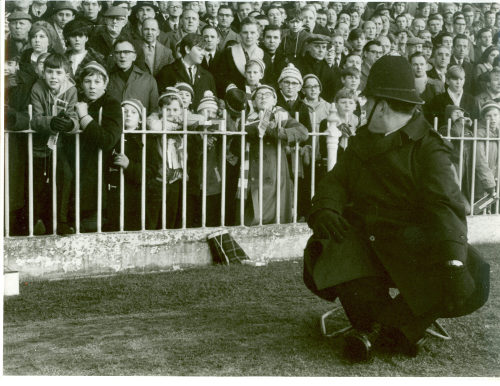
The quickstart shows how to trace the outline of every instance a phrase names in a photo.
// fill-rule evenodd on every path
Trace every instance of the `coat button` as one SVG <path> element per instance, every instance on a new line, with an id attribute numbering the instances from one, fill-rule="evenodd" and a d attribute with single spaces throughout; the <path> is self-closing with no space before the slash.
<path id="1" fill-rule="evenodd" d="M 373 242 L 374 240 L 375 242 L 375 237 L 376 236 L 372 235 L 369 237 L 369 240 Z"/>

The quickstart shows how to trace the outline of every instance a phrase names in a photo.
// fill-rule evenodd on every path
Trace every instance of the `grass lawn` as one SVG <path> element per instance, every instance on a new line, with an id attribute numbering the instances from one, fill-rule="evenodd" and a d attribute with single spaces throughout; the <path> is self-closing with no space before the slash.
<path id="1" fill-rule="evenodd" d="M 215 266 L 165 273 L 141 275 L 120 275 L 104 278 L 22 283 L 21 296 L 4 299 L 4 375 L 131 375 L 304 376 L 500 376 L 500 309 L 499 270 L 500 266 L 498 246 L 484 245 L 479 248 L 491 264 L 492 287 L 489 302 L 476 313 L 457 319 L 440 320 L 454 338 L 449 342 L 433 338 L 428 341 L 423 352 L 416 358 L 381 356 L 366 364 L 349 365 L 340 356 L 341 338 L 328 339 L 321 336 L 318 321 L 321 314 L 331 308 L 327 302 L 315 297 L 302 284 L 302 261 L 275 262 L 263 267 L 237 266 Z M 345 325 L 345 318 L 342 312 L 334 321 L 339 327 Z"/>

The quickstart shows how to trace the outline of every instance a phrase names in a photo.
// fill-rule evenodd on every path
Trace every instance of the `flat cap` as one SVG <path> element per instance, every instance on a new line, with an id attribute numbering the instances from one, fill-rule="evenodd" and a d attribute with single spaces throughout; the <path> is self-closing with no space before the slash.
<path id="1" fill-rule="evenodd" d="M 421 44 L 425 43 L 425 40 L 417 37 L 410 37 L 409 39 L 408 37 L 407 45 L 414 45 Z"/>
<path id="2" fill-rule="evenodd" d="M 56 3 L 55 3 L 52 9 L 52 11 L 54 14 L 62 10 L 71 10 L 75 15 L 77 12 L 77 10 L 73 2 L 69 1 L 60 1 Z"/>
<path id="3" fill-rule="evenodd" d="M 32 16 L 27 13 L 19 11 L 14 11 L 16 12 L 12 12 L 8 17 L 8 20 L 9 22 L 17 20 L 29 20 L 31 23 L 32 19 Z"/>
<path id="4" fill-rule="evenodd" d="M 331 43 L 331 39 L 327 36 L 319 34 L 313 34 L 306 39 L 306 44 L 316 44 L 325 43 L 323 44 Z"/>
<path id="5" fill-rule="evenodd" d="M 109 7 L 107 11 L 104 13 L 104 17 L 128 17 L 128 13 L 126 9 L 122 7 L 116 6 L 111 6 L 113 7 Z"/>

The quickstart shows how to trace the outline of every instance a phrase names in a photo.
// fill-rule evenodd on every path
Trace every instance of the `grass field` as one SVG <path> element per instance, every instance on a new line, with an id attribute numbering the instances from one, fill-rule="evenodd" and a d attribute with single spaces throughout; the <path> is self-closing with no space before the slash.
<path id="1" fill-rule="evenodd" d="M 416 358 L 381 356 L 366 364 L 349 365 L 340 356 L 341 339 L 328 339 L 321 336 L 318 326 L 319 316 L 330 308 L 330 304 L 309 293 L 302 283 L 302 261 L 276 262 L 264 267 L 236 266 L 215 266 L 165 273 L 142 275 L 120 275 L 104 278 L 22 283 L 21 295 L 4 300 L 4 375 L 139 375 L 328 376 L 500 376 L 500 309 L 499 270 L 500 266 L 498 246 L 485 245 L 480 248 L 491 264 L 492 287 L 489 302 L 476 313 L 457 319 L 441 320 L 453 337 L 452 341 L 429 340 L 421 354 Z M 345 317 L 341 313 L 335 322 L 339 327 L 345 324 Z"/>

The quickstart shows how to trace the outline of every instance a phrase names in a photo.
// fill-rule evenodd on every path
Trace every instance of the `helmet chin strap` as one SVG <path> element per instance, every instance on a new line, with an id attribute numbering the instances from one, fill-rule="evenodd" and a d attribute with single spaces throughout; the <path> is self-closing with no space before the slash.
<path id="1" fill-rule="evenodd" d="M 371 110 L 367 120 L 366 126 L 369 127 L 369 125 L 371 121 L 373 115 L 377 106 L 380 101 L 381 100 L 377 98 L 376 97 L 375 102 Z"/>

